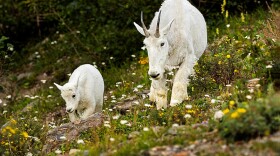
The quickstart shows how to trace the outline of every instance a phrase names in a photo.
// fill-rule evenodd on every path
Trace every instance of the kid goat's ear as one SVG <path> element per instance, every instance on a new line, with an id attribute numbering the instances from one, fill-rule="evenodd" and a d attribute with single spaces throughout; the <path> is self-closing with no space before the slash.
<path id="1" fill-rule="evenodd" d="M 62 86 L 59 85 L 55 83 L 53 84 L 60 90 L 62 90 Z"/>

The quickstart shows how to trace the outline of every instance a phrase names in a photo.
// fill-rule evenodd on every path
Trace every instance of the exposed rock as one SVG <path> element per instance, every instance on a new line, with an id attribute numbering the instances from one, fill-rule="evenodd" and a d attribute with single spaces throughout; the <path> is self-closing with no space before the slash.
<path id="1" fill-rule="evenodd" d="M 131 132 L 128 136 L 128 139 L 132 139 L 137 137 L 141 134 L 140 133 L 139 131 L 133 131 L 135 132 Z"/>
<path id="2" fill-rule="evenodd" d="M 96 128 L 101 126 L 102 124 L 103 126 L 103 122 L 106 117 L 101 113 L 96 113 L 92 115 L 87 119 L 85 120 L 81 120 L 80 122 L 68 123 L 64 124 L 49 131 L 48 132 L 46 137 L 46 141 L 42 151 L 44 155 L 45 154 L 50 152 L 61 144 L 67 141 L 73 140 L 77 138 L 81 132 L 85 131 L 91 128 Z"/>
<path id="3" fill-rule="evenodd" d="M 150 156 L 170 156 L 181 153 L 182 155 L 182 150 L 181 146 L 177 145 L 173 146 L 158 146 L 153 148 L 149 150 L 147 154 Z M 187 154 L 186 152 L 185 154 Z"/>

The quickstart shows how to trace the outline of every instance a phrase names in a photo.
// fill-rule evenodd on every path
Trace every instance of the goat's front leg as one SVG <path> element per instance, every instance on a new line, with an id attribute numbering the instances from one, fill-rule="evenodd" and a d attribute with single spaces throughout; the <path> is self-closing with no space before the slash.
<path id="1" fill-rule="evenodd" d="M 85 109 L 84 112 L 81 113 L 80 118 L 83 120 L 87 119 L 88 117 L 94 113 L 95 108 L 91 107 L 89 107 Z"/>
<path id="2" fill-rule="evenodd" d="M 163 108 L 167 108 L 167 94 L 166 79 L 164 78 L 157 80 L 153 80 L 152 78 L 152 82 L 150 90 L 150 99 L 152 102 L 156 102 L 156 105 L 158 110 Z"/>
<path id="3" fill-rule="evenodd" d="M 79 120 L 79 119 L 76 114 L 76 111 L 72 111 L 74 112 L 67 114 L 69 115 L 69 119 L 72 123 L 73 122 L 77 120 Z"/>
<path id="4" fill-rule="evenodd" d="M 175 106 L 178 104 L 183 102 L 183 101 L 188 99 L 187 87 L 189 82 L 189 81 L 188 77 L 193 73 L 193 69 L 195 62 L 195 58 L 194 56 L 190 56 L 183 62 L 176 74 L 174 80 L 172 89 L 172 93 L 171 97 L 170 106 Z"/>

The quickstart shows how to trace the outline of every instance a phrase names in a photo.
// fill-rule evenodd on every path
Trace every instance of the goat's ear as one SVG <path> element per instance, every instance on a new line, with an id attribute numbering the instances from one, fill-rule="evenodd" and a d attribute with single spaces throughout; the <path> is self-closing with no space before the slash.
<path id="1" fill-rule="evenodd" d="M 59 85 L 55 83 L 53 84 L 61 91 L 62 90 L 62 86 Z"/>
<path id="2" fill-rule="evenodd" d="M 161 31 L 164 35 L 168 34 L 169 31 L 171 27 L 173 22 L 174 22 L 175 19 L 171 20 Z"/>
<path id="3" fill-rule="evenodd" d="M 144 37 L 145 35 L 143 28 L 136 23 L 134 21 L 134 24 L 139 33 L 141 33 Z"/>

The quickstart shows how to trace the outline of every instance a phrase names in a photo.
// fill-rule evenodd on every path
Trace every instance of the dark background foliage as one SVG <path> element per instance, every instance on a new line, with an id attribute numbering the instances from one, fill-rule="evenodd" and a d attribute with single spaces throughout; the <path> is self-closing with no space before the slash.
<path id="1" fill-rule="evenodd" d="M 159 9 L 162 0 L 147 1 L 137 0 L 97 0 L 93 1 L 89 0 L 51 0 L 47 1 L 35 0 L 0 0 L 0 10 L 1 14 L 0 21 L 0 34 L 9 37 L 9 41 L 14 45 L 16 50 L 23 56 L 27 51 L 28 44 L 36 43 L 47 37 L 50 37 L 58 31 L 61 33 L 72 33 L 79 31 L 79 37 L 76 36 L 80 43 L 79 51 L 82 53 L 85 51 L 90 51 L 102 57 L 114 56 L 118 61 L 122 61 L 134 52 L 138 52 L 142 44 L 142 36 L 136 30 L 133 25 L 133 21 L 140 23 L 140 12 L 144 11 L 144 18 L 147 24 L 152 20 L 155 11 Z M 202 12 L 205 17 L 209 27 L 220 24 L 218 19 L 222 19 L 221 8 L 222 0 L 192 0 L 191 2 Z M 226 9 L 232 14 L 236 13 L 253 11 L 259 7 L 267 7 L 267 4 L 271 4 L 271 1 L 243 0 L 237 0 L 233 1 L 227 1 Z"/>

